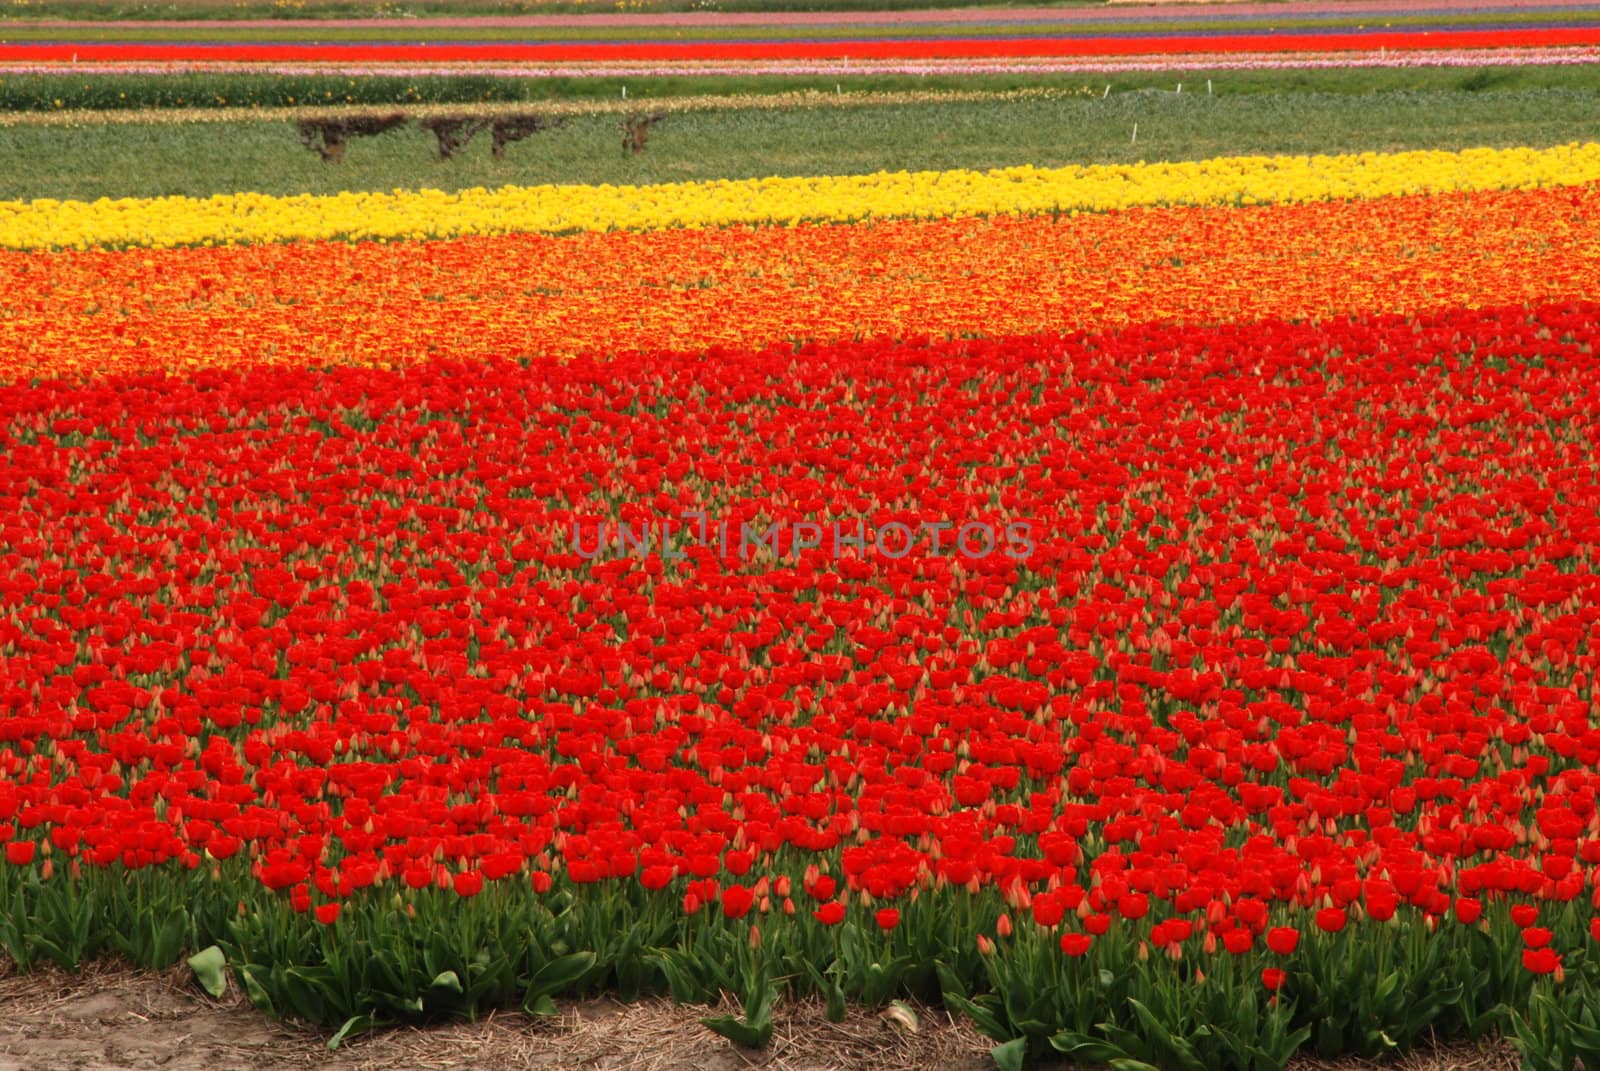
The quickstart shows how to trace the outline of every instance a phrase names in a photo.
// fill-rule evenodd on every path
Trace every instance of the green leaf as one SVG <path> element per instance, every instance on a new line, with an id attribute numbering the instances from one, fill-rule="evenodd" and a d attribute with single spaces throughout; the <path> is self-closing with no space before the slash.
<path id="1" fill-rule="evenodd" d="M 1174 1035 L 1149 1009 L 1145 1004 L 1130 996 L 1126 1002 L 1133 1010 L 1150 1042 L 1167 1055 L 1164 1061 L 1188 1071 L 1205 1071 L 1204 1063 L 1198 1058 L 1190 1044 L 1182 1038 Z"/>
<path id="2" fill-rule="evenodd" d="M 525 1006 L 526 1013 L 533 1016 L 542 1017 L 553 1017 L 559 1015 L 559 1010 L 549 995 L 540 995 Z"/>
<path id="3" fill-rule="evenodd" d="M 1124 1056 L 1123 1051 L 1115 1046 L 1103 1041 L 1091 1038 L 1079 1033 L 1068 1031 L 1057 1034 L 1049 1039 L 1051 1046 L 1079 1064 L 1108 1064 L 1113 1060 Z"/>
<path id="4" fill-rule="evenodd" d="M 941 996 L 948 1006 L 949 1002 L 954 998 L 964 1002 L 968 995 L 966 990 L 955 971 L 951 966 L 942 960 L 936 960 L 934 964 L 936 975 L 940 984 Z M 952 1008 L 952 1011 L 960 1009 Z"/>
<path id="5" fill-rule="evenodd" d="M 713 1018 L 701 1018 L 701 1023 L 714 1032 L 745 1048 L 758 1049 L 764 1048 L 770 1041 L 773 1029 L 769 1018 L 763 1025 L 755 1025 L 743 1019 L 730 1016 L 721 1016 Z"/>
<path id="6" fill-rule="evenodd" d="M 1027 1048 L 1027 1038 L 1015 1038 L 991 1049 L 990 1054 L 1000 1071 L 1022 1071 L 1023 1064 Z"/>
<path id="7" fill-rule="evenodd" d="M 947 1006 L 952 1000 L 959 1002 L 959 1007 L 954 1010 L 963 1011 L 973 1021 L 980 1033 L 997 1041 L 1008 1042 L 1014 1039 L 1014 1034 L 1002 1021 L 1001 1016 L 989 1003 L 994 999 L 992 994 L 987 994 L 976 1001 L 946 997 Z"/>
<path id="8" fill-rule="evenodd" d="M 751 1025 L 759 1027 L 765 1024 L 770 1026 L 772 1008 L 776 996 L 774 988 L 769 984 L 764 983 L 748 993 L 743 1004 L 746 1019 Z"/>
<path id="9" fill-rule="evenodd" d="M 454 970 L 446 970 L 437 975 L 430 984 L 430 988 L 437 989 L 445 989 L 459 994 L 463 992 L 463 988 L 459 978 Z"/>
<path id="10" fill-rule="evenodd" d="M 256 967 L 252 965 L 244 965 L 239 971 L 247 996 L 258 1010 L 271 1015 L 275 1011 L 272 999 L 255 976 Z"/>
<path id="11" fill-rule="evenodd" d="M 673 999 L 680 1004 L 701 1003 L 712 996 L 700 977 L 694 961 L 683 952 L 676 949 L 664 948 L 658 950 L 648 958 L 666 978 Z"/>
<path id="12" fill-rule="evenodd" d="M 374 1021 L 369 1015 L 357 1015 L 348 1019 L 326 1044 L 330 1051 L 337 1050 L 341 1043 L 349 1036 L 370 1030 L 374 1025 Z"/>
<path id="13" fill-rule="evenodd" d="M 190 957 L 187 961 L 201 987 L 213 998 L 221 998 L 227 989 L 226 966 L 226 958 L 220 947 L 214 944 Z"/>
<path id="14" fill-rule="evenodd" d="M 846 1002 L 843 990 L 832 977 L 826 976 L 809 960 L 804 963 L 805 970 L 818 990 L 824 995 L 826 1003 L 826 1016 L 830 1022 L 842 1022 L 846 1014 Z"/>
<path id="15" fill-rule="evenodd" d="M 279 991 L 287 994 L 295 1014 L 310 1023 L 331 1023 L 340 1012 L 348 1013 L 350 1009 L 340 1007 L 340 1001 L 328 983 L 326 968 L 312 967 L 290 967 L 273 970 L 273 980 Z"/>
<path id="16" fill-rule="evenodd" d="M 1595 1056 L 1600 1053 L 1600 1030 L 1582 1024 L 1569 1018 L 1567 1024 L 1567 1029 L 1579 1052 L 1584 1055 L 1587 1061 L 1592 1061 Z"/>
<path id="17" fill-rule="evenodd" d="M 154 967 L 164 967 L 171 964 L 181 952 L 187 935 L 188 917 L 179 913 L 170 916 L 161 924 L 152 926 L 152 940 L 150 950 L 150 965 Z"/>
<path id="18" fill-rule="evenodd" d="M 829 1021 L 835 1023 L 843 1022 L 846 1015 L 846 999 L 842 988 L 836 984 L 830 984 L 826 989 L 826 1016 Z"/>
<path id="19" fill-rule="evenodd" d="M 1281 1063 L 1286 1063 L 1289 1057 L 1299 1049 L 1310 1037 L 1312 1030 L 1310 1026 L 1306 1025 L 1285 1036 L 1283 1040 L 1283 1058 Z"/>
<path id="20" fill-rule="evenodd" d="M 747 993 L 743 1001 L 744 1016 L 738 1019 L 728 1016 L 701 1019 L 703 1025 L 743 1047 L 755 1049 L 765 1048 L 770 1042 L 773 1031 L 771 1012 L 776 993 L 770 984 L 762 983 Z"/>
<path id="21" fill-rule="evenodd" d="M 569 954 L 549 961 L 531 979 L 528 992 L 534 997 L 556 995 L 570 988 L 592 968 L 596 960 L 595 952 L 586 951 Z"/>

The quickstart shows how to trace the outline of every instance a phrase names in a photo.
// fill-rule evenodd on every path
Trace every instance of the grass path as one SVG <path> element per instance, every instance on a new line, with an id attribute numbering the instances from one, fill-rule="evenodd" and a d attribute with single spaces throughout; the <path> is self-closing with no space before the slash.
<path id="1" fill-rule="evenodd" d="M 511 146 L 503 160 L 492 158 L 485 142 L 446 162 L 436 160 L 432 136 L 414 127 L 352 142 L 343 164 L 328 165 L 302 147 L 286 115 L 203 123 L 130 122 L 0 126 L 0 155 L 12 163 L 0 176 L 0 199 L 190 195 L 245 191 L 280 194 L 421 188 L 456 189 L 552 183 L 640 184 L 683 180 L 1003 167 L 1198 159 L 1229 155 L 1305 154 L 1440 148 L 1543 146 L 1600 140 L 1600 87 L 1517 90 L 1489 93 L 1387 91 L 1353 98 L 1333 93 L 1216 96 L 1150 91 L 1120 93 L 1105 99 L 1038 94 L 965 100 L 871 101 L 848 107 L 756 106 L 686 109 L 656 127 L 644 153 L 622 156 L 616 107 L 573 113 L 567 125 Z"/>

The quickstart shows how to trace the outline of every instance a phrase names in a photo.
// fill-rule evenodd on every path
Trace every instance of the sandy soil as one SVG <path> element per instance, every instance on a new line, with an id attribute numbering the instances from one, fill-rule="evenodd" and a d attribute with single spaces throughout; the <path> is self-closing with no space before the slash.
<path id="1" fill-rule="evenodd" d="M 818 1004 L 779 1007 L 773 1045 L 761 1054 L 740 1050 L 702 1027 L 697 1019 L 708 1011 L 651 1000 L 630 1006 L 606 1000 L 566 1003 L 559 1018 L 538 1021 L 516 1014 L 423 1029 L 394 1029 L 359 1038 L 330 1053 L 323 1036 L 260 1016 L 236 992 L 214 1002 L 192 986 L 187 969 L 156 975 L 100 965 L 76 975 L 53 970 L 0 976 L 0 1071 L 297 1071 L 323 1067 L 339 1071 L 432 1071 L 436 1069 L 632 1071 L 921 1071 L 990 1071 L 989 1042 L 939 1009 L 920 1008 L 915 1033 L 870 1012 L 854 1010 L 843 1024 L 828 1023 Z M 1514 1071 L 1518 1059 L 1507 1045 L 1439 1048 L 1384 1065 L 1390 1071 Z M 1377 1066 L 1361 1061 L 1328 1063 L 1306 1060 L 1292 1065 L 1291 1071 L 1362 1071 Z"/>
<path id="2" fill-rule="evenodd" d="M 855 1011 L 841 1024 L 828 1023 L 819 1005 L 779 1008 L 773 1046 L 764 1053 L 744 1053 L 697 1022 L 707 1009 L 681 1008 L 656 1000 L 627 1005 L 604 1000 L 565 1004 L 558 1020 L 534 1020 L 516 1013 L 426 1029 L 394 1029 L 359 1038 L 330 1053 L 323 1034 L 291 1027 L 260 1015 L 235 993 L 215 1002 L 190 985 L 186 969 L 157 975 L 99 966 L 77 975 L 51 970 L 0 978 L 0 1071 L 87 1071 L 91 1069 L 201 1071 L 328 1068 L 349 1071 L 450 1068 L 615 1071 L 831 1071 L 848 1067 L 888 1071 L 989 1071 L 987 1041 L 940 1010 L 921 1008 L 916 1034 L 869 1013 Z"/>

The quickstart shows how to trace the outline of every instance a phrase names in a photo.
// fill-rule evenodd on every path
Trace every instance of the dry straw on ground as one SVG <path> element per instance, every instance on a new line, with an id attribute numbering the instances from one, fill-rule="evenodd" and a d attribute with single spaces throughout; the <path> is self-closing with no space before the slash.
<path id="1" fill-rule="evenodd" d="M 990 1071 L 989 1041 L 941 1009 L 919 1007 L 914 1032 L 873 1011 L 853 1008 L 844 1023 L 828 1023 L 821 1005 L 811 1001 L 776 1008 L 773 1044 L 763 1052 L 742 1051 L 700 1025 L 704 1014 L 737 1012 L 731 1004 L 719 1010 L 676 1006 L 660 999 L 627 1005 L 606 999 L 564 1003 L 559 1018 L 531 1019 L 519 1014 L 496 1014 L 475 1022 L 380 1031 L 329 1053 L 323 1035 L 262 1017 L 232 990 L 223 1001 L 211 1001 L 195 988 L 186 968 L 153 975 L 115 966 L 95 965 L 75 975 L 52 969 L 0 975 L 0 1071 L 66 1071 L 70 1069 L 209 1071 L 329 1068 L 338 1071 L 440 1071 L 471 1068 L 480 1071 L 748 1071 Z M 1390 1062 L 1298 1060 L 1294 1071 L 1514 1071 L 1516 1054 L 1503 1042 L 1478 1045 L 1441 1045 Z"/>
<path id="2" fill-rule="evenodd" d="M 77 975 L 51 969 L 0 977 L 0 1071 L 94 1068 L 199 1071 L 247 1067 L 254 1070 L 324 1067 L 350 1071 L 471 1068 L 486 1071 L 583 1068 L 598 1071 L 837 1071 L 862 1067 L 886 1071 L 987 1071 L 988 1041 L 941 1009 L 918 1008 L 918 1029 L 913 1033 L 869 1010 L 854 1009 L 842 1024 L 828 1023 L 820 1003 L 808 1002 L 775 1008 L 773 1044 L 764 1053 L 743 1052 L 703 1027 L 698 1020 L 706 1014 L 738 1013 L 734 1004 L 718 1009 L 679 1007 L 658 998 L 628 1005 L 607 999 L 564 1003 L 559 1018 L 534 1019 L 518 1014 L 496 1014 L 475 1022 L 387 1030 L 353 1040 L 334 1053 L 327 1051 L 324 1034 L 294 1028 L 260 1015 L 233 991 L 223 1001 L 210 1001 L 192 985 L 187 969 L 152 974 L 98 964 Z"/>

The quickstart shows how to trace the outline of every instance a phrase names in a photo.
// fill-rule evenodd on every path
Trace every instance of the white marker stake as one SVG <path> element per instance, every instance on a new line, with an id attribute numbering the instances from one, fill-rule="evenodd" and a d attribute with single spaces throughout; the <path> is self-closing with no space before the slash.
<path id="1" fill-rule="evenodd" d="M 624 84 L 621 91 L 621 95 L 624 100 L 627 96 L 626 87 Z"/>
<path id="2" fill-rule="evenodd" d="M 1176 95 L 1181 95 L 1181 82 L 1177 84 Z"/>
<path id="3" fill-rule="evenodd" d="M 1137 124 L 1134 124 L 1130 144 L 1136 144 L 1137 134 Z"/>
<path id="4" fill-rule="evenodd" d="M 1212 96 L 1212 82 L 1208 78 L 1207 83 L 1208 96 Z"/>
<path id="5" fill-rule="evenodd" d="M 1107 98 L 1109 94 L 1111 88 L 1111 84 L 1108 84 L 1103 95 L 1103 99 Z"/>

